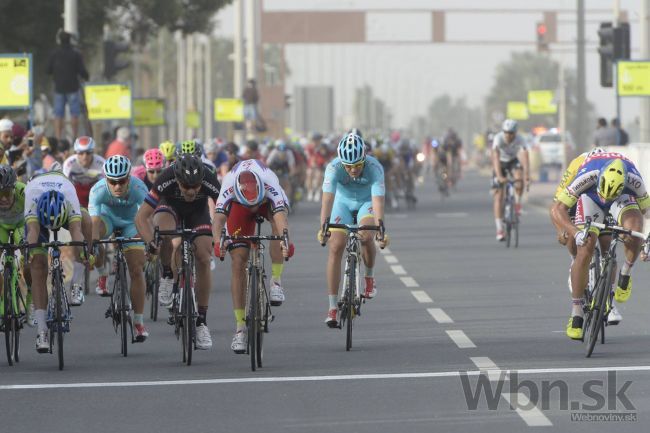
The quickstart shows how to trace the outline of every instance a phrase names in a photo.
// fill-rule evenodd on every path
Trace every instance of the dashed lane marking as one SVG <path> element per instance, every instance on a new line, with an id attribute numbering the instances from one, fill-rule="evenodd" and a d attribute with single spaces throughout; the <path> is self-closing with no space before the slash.
<path id="1" fill-rule="evenodd" d="M 442 324 L 447 323 L 453 323 L 453 321 L 450 316 L 449 316 L 440 308 L 428 308 L 427 310 L 429 313 L 437 322 Z"/>
<path id="2" fill-rule="evenodd" d="M 468 217 L 468 213 L 464 212 L 450 212 L 446 213 L 435 213 L 436 218 L 463 218 Z"/>
<path id="3" fill-rule="evenodd" d="M 384 257 L 387 263 L 390 264 L 394 264 L 398 263 L 398 260 L 396 256 L 392 255 L 385 255 Z"/>
<path id="4" fill-rule="evenodd" d="M 400 277 L 400 279 L 406 287 L 419 287 L 419 285 L 416 280 L 411 277 Z"/>
<path id="5" fill-rule="evenodd" d="M 392 264 L 391 269 L 396 275 L 406 275 L 406 272 L 403 266 L 399 265 L 393 265 Z"/>
<path id="6" fill-rule="evenodd" d="M 392 254 L 389 248 L 385 248 L 383 249 L 379 249 L 380 253 L 385 254 L 383 255 L 388 255 Z"/>
<path id="7" fill-rule="evenodd" d="M 419 303 L 433 303 L 432 299 L 425 291 L 421 290 L 415 290 L 411 291 L 412 294 Z"/>
<path id="8" fill-rule="evenodd" d="M 461 349 L 466 348 L 475 348 L 476 346 L 462 330 L 447 330 L 446 332 L 455 344 Z"/>
<path id="9" fill-rule="evenodd" d="M 541 426 L 553 426 L 552 422 L 544 415 L 540 409 L 533 405 L 529 408 L 523 408 L 531 404 L 529 398 L 523 393 L 509 394 L 511 393 L 503 393 L 502 396 L 511 406 L 524 421 L 527 425 L 532 427 Z M 515 408 L 511 403 L 513 398 L 516 399 L 517 404 Z"/>

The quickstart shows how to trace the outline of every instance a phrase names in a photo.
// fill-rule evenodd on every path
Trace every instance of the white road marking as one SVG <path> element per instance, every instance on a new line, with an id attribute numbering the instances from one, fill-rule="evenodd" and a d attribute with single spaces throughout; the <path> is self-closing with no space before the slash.
<path id="1" fill-rule="evenodd" d="M 470 357 L 473 363 L 482 371 L 486 373 L 490 381 L 508 380 L 507 374 L 502 374 L 502 370 L 488 357 Z"/>
<path id="2" fill-rule="evenodd" d="M 399 265 L 393 265 L 392 264 L 391 269 L 396 275 L 406 275 L 406 272 L 403 266 Z"/>
<path id="3" fill-rule="evenodd" d="M 398 258 L 393 255 L 385 255 L 384 257 L 387 263 L 390 264 L 394 264 L 398 263 Z"/>
<path id="4" fill-rule="evenodd" d="M 427 310 L 432 317 L 439 323 L 443 324 L 444 323 L 453 323 L 453 320 L 440 308 L 428 308 Z"/>
<path id="5" fill-rule="evenodd" d="M 385 248 L 383 249 L 379 249 L 380 252 L 385 255 L 389 255 L 392 254 L 389 248 Z"/>
<path id="6" fill-rule="evenodd" d="M 125 382 L 88 382 L 66 383 L 20 384 L 0 385 L 0 390 L 47 389 L 82 388 L 117 387 L 162 386 L 187 385 L 255 383 L 276 382 L 276 383 L 351 380 L 415 379 L 422 378 L 440 378 L 459 377 L 461 373 L 470 376 L 478 376 L 485 373 L 479 370 L 472 370 L 468 371 L 452 371 L 409 373 L 375 374 L 341 375 L 319 376 L 253 377 L 213 379 L 181 380 L 153 381 Z M 625 371 L 650 372 L 650 365 L 640 365 L 638 366 L 606 366 L 585 368 L 581 367 L 571 368 L 539 368 L 515 370 L 500 370 L 510 374 L 515 372 L 520 375 L 553 374 L 564 373 L 571 374 L 615 371 L 620 372 Z"/>
<path id="7" fill-rule="evenodd" d="M 522 393 L 517 393 L 516 395 L 517 405 L 516 409 L 513 407 L 517 413 L 524 421 L 529 426 L 553 426 L 552 422 L 543 414 L 541 410 L 534 406 L 529 409 L 525 409 L 520 406 L 529 406 L 530 401 L 526 395 Z M 510 405 L 513 395 L 509 393 L 503 393 L 502 396 Z"/>
<path id="8" fill-rule="evenodd" d="M 476 346 L 462 330 L 447 330 L 446 332 L 455 344 L 461 349 L 466 348 L 475 348 Z"/>
<path id="9" fill-rule="evenodd" d="M 411 277 L 400 277 L 400 279 L 406 287 L 419 287 L 419 285 L 416 280 Z"/>
<path id="10" fill-rule="evenodd" d="M 421 290 L 414 290 L 410 292 L 412 293 L 412 294 L 416 299 L 419 303 L 433 303 L 432 299 L 425 291 Z"/>
<path id="11" fill-rule="evenodd" d="M 436 218 L 461 218 L 468 217 L 468 213 L 464 212 L 450 212 L 446 213 L 435 213 Z"/>

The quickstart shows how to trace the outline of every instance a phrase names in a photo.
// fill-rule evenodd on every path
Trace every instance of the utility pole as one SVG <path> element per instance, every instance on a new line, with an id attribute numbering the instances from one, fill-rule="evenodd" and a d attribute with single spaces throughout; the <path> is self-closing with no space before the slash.
<path id="1" fill-rule="evenodd" d="M 157 44 L 157 98 L 163 98 L 165 93 L 164 88 L 164 38 L 165 36 L 162 29 L 158 31 Z M 167 139 L 167 126 L 162 126 L 158 128 L 158 143 L 161 143 L 162 141 Z M 170 108 L 170 98 L 165 98 L 166 108 L 165 116 L 168 117 L 167 112 Z"/>
<path id="2" fill-rule="evenodd" d="M 641 38 L 640 43 L 641 59 L 646 60 L 650 59 L 650 0 L 641 0 L 640 32 Z M 641 99 L 640 120 L 640 142 L 646 143 L 650 143 L 650 98 L 646 97 Z"/>
<path id="3" fill-rule="evenodd" d="M 185 39 L 183 34 L 180 30 L 176 32 L 175 37 L 177 45 L 177 109 L 176 140 L 182 140 L 185 134 L 186 91 L 185 56 Z"/>
<path id="4" fill-rule="evenodd" d="M 204 89 L 204 140 L 213 140 L 213 120 L 211 115 L 212 113 L 212 82 L 211 78 L 212 76 L 211 43 L 211 38 L 208 34 L 205 39 L 204 66 L 204 82 L 205 80 Z"/>
<path id="5" fill-rule="evenodd" d="M 78 4 L 77 0 L 65 0 L 64 5 L 64 31 L 71 34 L 76 38 L 80 37 L 79 36 L 78 29 Z"/>
<path id="6" fill-rule="evenodd" d="M 233 98 L 241 98 L 243 91 L 243 34 L 244 30 L 243 25 L 243 7 L 242 0 L 233 0 L 234 14 L 234 30 L 233 53 L 234 69 Z M 234 135 L 234 141 L 239 145 L 244 145 L 244 136 L 243 131 L 236 131 Z"/>
<path id="7" fill-rule="evenodd" d="M 577 0 L 577 90 L 576 94 L 577 98 L 577 124 L 575 125 L 576 141 L 578 148 L 581 150 L 588 148 L 586 129 L 586 73 L 585 50 L 585 0 Z"/>
<path id="8" fill-rule="evenodd" d="M 248 0 L 245 2 L 246 8 L 246 61 L 247 80 L 253 79 L 257 79 L 257 66 L 258 62 L 257 47 L 258 23 L 257 14 L 257 0 Z"/>

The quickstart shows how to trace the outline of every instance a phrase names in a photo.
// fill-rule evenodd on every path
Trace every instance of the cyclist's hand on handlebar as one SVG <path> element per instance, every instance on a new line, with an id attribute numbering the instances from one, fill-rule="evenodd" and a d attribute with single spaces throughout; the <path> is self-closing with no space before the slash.
<path id="1" fill-rule="evenodd" d="M 317 241 L 322 245 L 326 244 L 329 237 L 329 235 L 325 235 L 322 230 L 323 229 L 319 229 L 317 232 Z"/>
<path id="2" fill-rule="evenodd" d="M 227 248 L 230 242 L 229 241 L 225 241 L 223 247 L 223 249 L 220 248 L 220 242 L 216 242 L 214 245 L 214 249 L 215 257 L 219 258 L 220 260 L 224 259 Z"/>
<path id="3" fill-rule="evenodd" d="M 390 238 L 388 234 L 384 233 L 383 237 L 380 238 L 378 233 L 376 240 L 377 239 L 380 248 L 383 249 L 387 247 L 390 243 Z"/>
<path id="4" fill-rule="evenodd" d="M 499 175 L 498 177 L 497 175 L 497 180 L 499 184 L 505 184 L 507 182 L 507 178 Z"/>
<path id="5" fill-rule="evenodd" d="M 590 234 L 590 232 L 586 232 L 582 230 L 581 230 L 577 232 L 574 236 L 576 243 L 577 246 L 582 246 L 586 244 L 589 238 Z"/>
<path id="6" fill-rule="evenodd" d="M 147 253 L 151 256 L 157 256 L 159 252 L 159 248 L 157 244 L 156 244 L 154 240 L 152 240 L 147 244 L 146 249 Z"/>

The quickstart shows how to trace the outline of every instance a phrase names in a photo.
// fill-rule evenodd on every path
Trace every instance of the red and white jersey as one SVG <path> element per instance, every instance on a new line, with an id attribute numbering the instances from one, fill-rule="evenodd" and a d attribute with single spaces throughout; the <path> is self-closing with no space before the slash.
<path id="1" fill-rule="evenodd" d="M 78 160 L 77 155 L 73 155 L 66 159 L 63 165 L 63 174 L 74 184 L 81 206 L 87 207 L 90 190 L 95 183 L 103 177 L 103 167 L 105 159 L 98 155 L 93 155 L 93 160 L 90 166 L 87 168 L 82 167 Z"/>
<path id="2" fill-rule="evenodd" d="M 250 171 L 256 173 L 260 178 L 264 184 L 265 193 L 264 197 L 265 201 L 269 202 L 273 213 L 289 208 L 289 201 L 284 191 L 280 185 L 278 178 L 273 171 L 266 166 L 262 161 L 254 159 L 251 159 L 238 162 L 224 178 L 222 183 L 221 190 L 216 206 L 215 211 L 221 213 L 228 213 L 230 206 L 233 201 L 237 201 L 234 190 L 235 186 L 235 181 L 239 173 L 243 171 Z"/>

